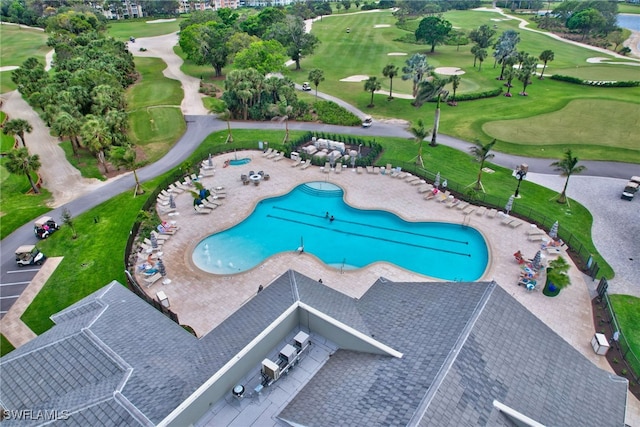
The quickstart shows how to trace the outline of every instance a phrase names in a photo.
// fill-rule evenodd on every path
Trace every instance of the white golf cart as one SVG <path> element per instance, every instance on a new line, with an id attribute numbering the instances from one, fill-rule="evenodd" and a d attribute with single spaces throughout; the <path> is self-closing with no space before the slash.
<path id="1" fill-rule="evenodd" d="M 48 216 L 44 216 L 34 221 L 34 234 L 40 239 L 46 239 L 51 234 L 59 229 L 59 225 L 52 218 Z"/>
<path id="2" fill-rule="evenodd" d="M 362 123 L 362 127 L 367 128 L 371 127 L 373 123 L 373 120 L 371 116 L 367 116 L 363 119 Z"/>
<path id="3" fill-rule="evenodd" d="M 16 257 L 16 262 L 19 267 L 27 266 L 36 264 L 41 266 L 47 257 L 34 246 L 36 245 L 23 245 L 16 249 L 15 253 Z"/>
<path id="4" fill-rule="evenodd" d="M 309 83 L 310 82 L 304 82 L 302 85 L 302 90 L 305 91 L 311 91 L 311 87 Z"/>

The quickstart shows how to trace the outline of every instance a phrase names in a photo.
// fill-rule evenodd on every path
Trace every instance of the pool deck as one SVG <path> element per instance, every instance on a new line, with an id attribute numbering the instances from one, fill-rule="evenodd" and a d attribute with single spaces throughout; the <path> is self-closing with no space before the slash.
<path id="1" fill-rule="evenodd" d="M 168 296 L 173 311 L 177 313 L 181 324 L 191 326 L 200 337 L 212 330 L 254 295 L 260 286 L 266 287 L 289 268 L 322 280 L 324 284 L 353 297 L 360 298 L 380 276 L 395 281 L 440 281 L 381 262 L 362 269 L 342 272 L 326 266 L 311 254 L 283 253 L 270 258 L 257 268 L 236 275 L 222 276 L 207 273 L 195 267 L 191 261 L 191 253 L 201 239 L 213 233 L 230 227 L 246 218 L 260 199 L 284 194 L 303 182 L 326 181 L 344 188 L 346 202 L 357 208 L 390 210 L 408 221 L 443 221 L 471 225 L 483 234 L 489 247 L 490 262 L 481 280 L 493 280 L 592 362 L 603 369 L 612 372 L 605 358 L 595 354 L 590 345 L 594 330 L 590 303 L 596 283 L 582 273 L 573 264 L 570 273 L 572 285 L 564 289 L 558 297 L 550 298 L 542 295 L 542 285 L 532 292 L 517 284 L 520 268 L 512 255 L 520 249 L 526 258 L 532 258 L 540 248 L 540 242 L 529 241 L 527 232 L 532 226 L 526 223 L 516 228 L 502 224 L 500 215 L 493 218 L 475 212 L 466 215 L 456 207 L 450 208 L 434 200 L 425 200 L 415 186 L 402 179 L 380 174 L 357 173 L 351 168 L 342 171 L 325 173 L 320 167 L 312 166 L 302 171 L 300 167 L 292 167 L 293 161 L 286 158 L 276 161 L 264 157 L 258 150 L 218 156 L 212 160 L 217 165 L 214 176 L 200 178 L 206 188 L 224 187 L 226 194 L 222 205 L 209 214 L 194 213 L 192 195 L 187 192 L 175 196 L 178 215 L 161 214 L 163 219 L 176 221 L 180 230 L 162 246 L 162 257 L 171 283 L 159 281 L 145 289 L 153 298 L 161 290 Z M 629 393 L 627 417 L 629 425 L 640 425 L 640 402 Z M 252 170 L 270 174 L 270 180 L 243 186 L 240 176 Z M 251 157 L 251 162 L 245 165 L 223 167 L 224 160 Z"/>

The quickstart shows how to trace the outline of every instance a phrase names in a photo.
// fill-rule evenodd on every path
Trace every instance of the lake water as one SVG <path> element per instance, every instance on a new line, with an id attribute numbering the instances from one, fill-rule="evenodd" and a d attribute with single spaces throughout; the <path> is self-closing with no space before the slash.
<path id="1" fill-rule="evenodd" d="M 617 25 L 621 27 L 636 31 L 640 31 L 640 15 L 632 14 L 618 14 L 617 21 Z"/>

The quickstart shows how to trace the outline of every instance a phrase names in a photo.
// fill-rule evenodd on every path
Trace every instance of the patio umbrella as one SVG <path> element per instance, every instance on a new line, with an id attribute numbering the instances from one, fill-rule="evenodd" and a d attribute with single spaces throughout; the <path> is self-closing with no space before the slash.
<path id="1" fill-rule="evenodd" d="M 513 206 L 514 197 L 515 196 L 511 195 L 505 207 L 506 214 L 509 215 L 510 212 Z"/>
<path id="2" fill-rule="evenodd" d="M 167 275 L 166 269 L 161 258 L 158 258 L 158 260 L 156 266 L 157 269 L 163 278 L 164 277 Z"/>
<path id="3" fill-rule="evenodd" d="M 175 209 L 176 207 L 175 201 L 173 196 L 174 195 L 170 194 L 169 199 L 169 205 L 171 209 Z"/>
<path id="4" fill-rule="evenodd" d="M 536 271 L 537 271 L 541 268 L 542 256 L 541 252 L 539 249 L 531 262 L 531 268 Z"/>
<path id="5" fill-rule="evenodd" d="M 158 242 L 155 234 L 152 233 L 150 236 L 150 240 L 152 249 L 154 250 L 158 249 Z"/>
<path id="6" fill-rule="evenodd" d="M 213 164 L 212 157 L 211 153 L 209 153 L 208 158 L 208 166 L 213 167 Z"/>
<path id="7" fill-rule="evenodd" d="M 549 232 L 549 237 L 553 238 L 551 239 L 556 239 L 558 236 L 558 228 L 559 224 L 557 220 L 552 226 Z"/>
<path id="8" fill-rule="evenodd" d="M 434 183 L 434 187 L 437 188 L 440 186 L 440 173 L 439 171 L 436 175 Z"/>

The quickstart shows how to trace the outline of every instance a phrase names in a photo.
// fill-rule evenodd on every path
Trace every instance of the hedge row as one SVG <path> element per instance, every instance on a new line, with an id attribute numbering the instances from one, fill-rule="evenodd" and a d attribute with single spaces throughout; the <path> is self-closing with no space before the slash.
<path id="1" fill-rule="evenodd" d="M 561 81 L 577 84 L 585 85 L 589 86 L 606 87 L 635 87 L 640 86 L 640 81 L 597 81 L 585 80 L 578 78 L 570 76 L 558 75 L 552 75 L 550 79 Z"/>
<path id="2" fill-rule="evenodd" d="M 479 99 L 495 97 L 501 95 L 503 91 L 502 87 L 495 89 L 481 92 L 457 94 L 456 95 L 454 100 L 451 91 L 446 98 L 441 101 L 445 101 L 443 102 L 453 101 L 457 102 L 462 101 L 467 101 Z M 437 102 L 437 99 L 432 99 L 428 102 Z"/>

